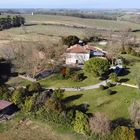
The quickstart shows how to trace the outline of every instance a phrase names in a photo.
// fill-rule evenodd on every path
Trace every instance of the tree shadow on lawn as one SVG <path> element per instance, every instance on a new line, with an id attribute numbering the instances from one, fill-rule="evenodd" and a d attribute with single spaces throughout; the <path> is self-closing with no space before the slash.
<path id="1" fill-rule="evenodd" d="M 132 123 L 130 119 L 120 118 L 118 118 L 112 121 L 112 126 L 111 124 L 112 128 L 113 129 L 114 129 L 119 126 L 121 126 L 132 127 Z"/>
<path id="2" fill-rule="evenodd" d="M 140 129 L 135 129 L 135 134 L 137 138 L 137 140 L 140 140 Z"/>
<path id="3" fill-rule="evenodd" d="M 85 103 L 84 103 L 77 105 L 72 105 L 74 104 L 67 106 L 67 110 L 75 110 L 76 111 L 77 110 L 82 112 L 85 113 L 87 112 L 89 108 L 89 104 Z M 82 94 L 77 94 L 79 95 L 74 95 L 67 97 L 64 99 L 63 98 L 63 103 L 66 104 L 74 101 L 75 100 L 76 100 L 82 97 L 84 95 Z"/>
<path id="4" fill-rule="evenodd" d="M 83 103 L 85 104 L 75 105 L 71 106 L 67 109 L 69 110 L 73 109 L 71 110 L 77 110 L 82 112 L 85 113 L 87 112 L 89 108 L 89 104 Z"/>
<path id="5" fill-rule="evenodd" d="M 119 80 L 120 83 L 124 83 L 129 81 L 129 79 L 127 78 L 123 78 Z"/>
<path id="6" fill-rule="evenodd" d="M 110 95 L 114 95 L 117 94 L 117 91 L 112 91 L 110 94 Z"/>
<path id="7" fill-rule="evenodd" d="M 79 95 L 74 95 L 67 97 L 64 99 L 63 98 L 63 103 L 68 103 L 78 99 L 82 97 L 84 95 L 82 94 L 77 94 Z"/>
<path id="8" fill-rule="evenodd" d="M 125 76 L 129 74 L 130 73 L 130 69 L 129 71 L 130 68 L 126 68 L 118 75 L 121 76 Z"/>

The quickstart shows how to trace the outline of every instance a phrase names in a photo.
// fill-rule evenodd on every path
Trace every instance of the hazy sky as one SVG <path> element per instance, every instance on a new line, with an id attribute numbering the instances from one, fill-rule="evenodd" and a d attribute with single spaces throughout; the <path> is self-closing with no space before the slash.
<path id="1" fill-rule="evenodd" d="M 0 8 L 86 8 L 84 9 L 91 8 L 140 8 L 140 0 L 0 0 Z"/>

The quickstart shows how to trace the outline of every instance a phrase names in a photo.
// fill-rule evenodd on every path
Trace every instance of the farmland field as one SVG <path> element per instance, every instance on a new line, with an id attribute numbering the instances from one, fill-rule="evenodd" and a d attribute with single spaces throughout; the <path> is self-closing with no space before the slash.
<path id="1" fill-rule="evenodd" d="M 86 27 L 96 28 L 105 29 L 111 29 L 115 30 L 114 29 L 118 30 L 123 29 L 127 27 L 128 28 L 136 29 L 140 28 L 140 24 L 137 24 L 129 22 L 121 21 L 105 20 L 92 19 L 88 19 L 72 17 L 63 16 L 47 15 L 33 15 L 35 16 L 28 15 L 24 15 L 27 20 L 27 24 L 28 22 L 31 23 L 50 23 L 55 24 L 59 23 L 64 24 L 81 26 Z"/>
<path id="2" fill-rule="evenodd" d="M 18 43 L 25 42 L 29 43 L 30 42 L 40 42 L 44 41 L 49 42 L 56 43 L 60 40 L 62 36 L 75 35 L 81 38 L 82 38 L 86 37 L 91 29 L 91 28 L 96 29 L 115 30 L 122 30 L 130 28 L 133 29 L 140 29 L 140 24 L 133 23 L 125 21 L 102 20 L 94 19 L 88 19 L 72 17 L 63 16 L 47 15 L 33 15 L 35 16 L 27 15 L 21 15 L 24 16 L 26 20 L 27 26 L 22 27 L 18 28 L 14 28 L 7 30 L 1 31 L 0 34 L 0 47 L 7 46 L 11 46 L 11 42 Z M 139 33 L 132 33 L 133 35 L 137 35 L 139 38 Z"/>

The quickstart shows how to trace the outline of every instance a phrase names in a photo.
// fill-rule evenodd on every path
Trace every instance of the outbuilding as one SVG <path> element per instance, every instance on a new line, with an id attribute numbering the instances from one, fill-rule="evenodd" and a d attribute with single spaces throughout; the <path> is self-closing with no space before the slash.
<path id="1" fill-rule="evenodd" d="M 0 100 L 0 115 L 11 115 L 15 112 L 17 111 L 17 107 L 11 102 L 3 100 Z"/>

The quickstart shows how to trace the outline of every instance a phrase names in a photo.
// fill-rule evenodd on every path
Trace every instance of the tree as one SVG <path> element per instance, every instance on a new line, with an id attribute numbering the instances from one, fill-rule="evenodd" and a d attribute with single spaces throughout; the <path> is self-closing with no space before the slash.
<path id="1" fill-rule="evenodd" d="M 11 100 L 12 100 L 12 102 L 20 108 L 21 108 L 21 107 L 25 100 L 26 94 L 26 90 L 23 88 L 19 88 L 17 89 L 13 92 Z"/>
<path id="2" fill-rule="evenodd" d="M 35 98 L 34 96 L 30 97 L 27 97 L 25 100 L 24 105 L 23 103 L 22 108 L 23 112 L 27 113 L 32 111 L 34 106 Z"/>
<path id="3" fill-rule="evenodd" d="M 28 91 L 31 92 L 40 92 L 42 87 L 41 87 L 40 83 L 36 82 L 34 82 L 30 84 L 27 86 Z"/>
<path id="4" fill-rule="evenodd" d="M 3 99 L 6 100 L 10 100 L 11 96 L 11 93 L 5 85 L 0 85 L 0 99 L 3 100 Z"/>
<path id="5" fill-rule="evenodd" d="M 113 132 L 111 138 L 111 140 L 136 140 L 135 133 L 134 129 L 123 126 L 120 126 L 116 128 Z"/>
<path id="6" fill-rule="evenodd" d="M 130 46 L 126 47 L 126 52 L 127 54 L 131 54 L 132 49 L 133 51 L 132 47 L 128 47 Z"/>
<path id="7" fill-rule="evenodd" d="M 76 114 L 75 119 L 73 125 L 74 131 L 81 134 L 88 135 L 90 132 L 89 126 L 88 119 L 87 115 L 79 111 L 76 111 Z"/>
<path id="8" fill-rule="evenodd" d="M 63 94 L 61 89 L 56 89 L 58 90 L 55 90 L 52 96 L 52 98 L 56 101 L 62 102 L 60 101 L 63 99 L 64 95 L 65 94 Z"/>
<path id="9" fill-rule="evenodd" d="M 84 71 L 88 73 L 92 74 L 96 76 L 101 76 L 107 72 L 108 72 L 110 66 L 108 60 L 100 58 L 91 58 L 90 60 L 85 63 L 84 67 Z"/>
<path id="10" fill-rule="evenodd" d="M 84 74 L 85 73 L 79 73 L 75 74 L 72 78 L 74 81 L 78 82 L 83 81 L 85 77 Z"/>
<path id="11" fill-rule="evenodd" d="M 25 21 L 24 17 L 18 16 L 14 16 L 12 17 L 8 15 L 9 16 L 0 18 L 0 30 L 7 29 L 8 29 L 12 27 L 21 27 L 19 26 L 24 25 Z"/>
<path id="12" fill-rule="evenodd" d="M 118 82 L 118 80 L 119 82 L 118 77 L 116 73 L 112 73 L 109 75 L 109 79 L 113 81 L 111 82 Z"/>
<path id="13" fill-rule="evenodd" d="M 126 51 L 124 46 L 122 46 L 120 50 L 121 55 L 122 54 L 126 54 Z"/>
<path id="14" fill-rule="evenodd" d="M 63 44 L 69 46 L 70 47 L 71 46 L 79 43 L 79 38 L 76 36 L 67 36 L 69 37 L 65 37 L 61 40 L 63 40 Z"/>
<path id="15" fill-rule="evenodd" d="M 104 135 L 109 134 L 111 129 L 111 123 L 109 119 L 108 119 L 106 115 L 98 112 L 98 113 L 93 114 L 93 115 L 89 120 L 90 129 L 91 129 L 93 133 Z"/>

